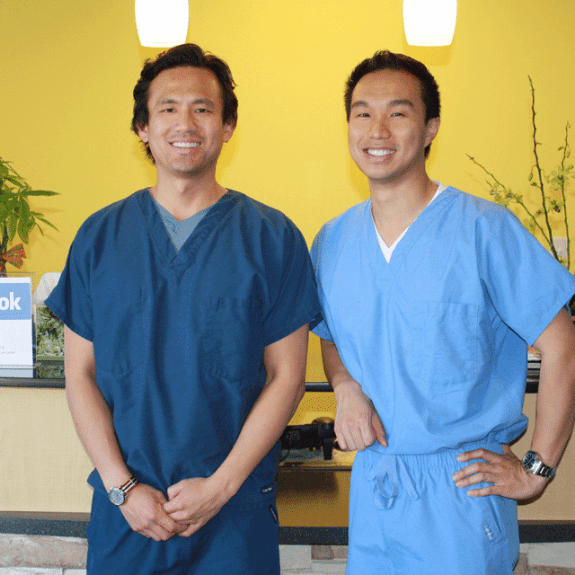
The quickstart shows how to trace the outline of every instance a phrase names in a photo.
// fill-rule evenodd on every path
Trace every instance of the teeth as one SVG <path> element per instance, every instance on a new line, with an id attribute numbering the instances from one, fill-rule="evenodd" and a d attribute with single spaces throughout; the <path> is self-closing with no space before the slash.
<path id="1" fill-rule="evenodd" d="M 197 147 L 201 144 L 197 142 L 174 142 L 171 144 L 175 147 L 180 148 L 190 148 Z"/>
<path id="2" fill-rule="evenodd" d="M 368 149 L 367 152 L 369 155 L 381 157 L 393 154 L 396 151 L 392 150 L 374 149 Z"/>

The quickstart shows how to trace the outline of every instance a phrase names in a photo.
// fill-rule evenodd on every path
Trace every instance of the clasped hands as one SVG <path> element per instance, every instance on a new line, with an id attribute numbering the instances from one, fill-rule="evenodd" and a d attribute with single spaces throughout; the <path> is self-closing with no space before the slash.
<path id="1" fill-rule="evenodd" d="M 468 490 L 467 495 L 473 497 L 496 495 L 518 500 L 529 499 L 541 493 L 547 484 L 547 479 L 525 472 L 520 460 L 515 456 L 508 445 L 503 445 L 503 455 L 482 448 L 462 453 L 456 458 L 461 462 L 477 460 L 453 474 L 453 479 L 457 487 L 462 488 L 485 482 L 493 485 Z M 334 426 L 340 450 L 362 450 L 378 441 L 383 447 L 387 447 L 385 430 L 372 402 L 363 392 L 360 385 L 354 379 L 338 385 L 336 391 L 337 408 Z"/>
<path id="2" fill-rule="evenodd" d="M 216 515 L 227 501 L 224 490 L 219 487 L 213 478 L 192 478 L 182 480 L 167 489 L 167 500 L 162 492 L 147 484 L 139 484 L 131 490 L 125 503 L 119 508 L 132 529 L 140 534 L 158 541 L 165 541 L 176 535 L 183 537 L 189 537 Z"/>

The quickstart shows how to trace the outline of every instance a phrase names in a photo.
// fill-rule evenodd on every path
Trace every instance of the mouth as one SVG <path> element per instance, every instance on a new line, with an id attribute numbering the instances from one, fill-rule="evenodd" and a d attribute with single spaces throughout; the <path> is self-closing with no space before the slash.
<path id="1" fill-rule="evenodd" d="M 395 153 L 395 150 L 385 149 L 365 149 L 366 153 L 370 156 L 377 157 L 383 157 L 391 155 Z"/>
<path id="2" fill-rule="evenodd" d="M 200 146 L 200 142 L 173 142 L 170 144 L 174 147 L 182 149 L 188 149 L 195 148 Z"/>

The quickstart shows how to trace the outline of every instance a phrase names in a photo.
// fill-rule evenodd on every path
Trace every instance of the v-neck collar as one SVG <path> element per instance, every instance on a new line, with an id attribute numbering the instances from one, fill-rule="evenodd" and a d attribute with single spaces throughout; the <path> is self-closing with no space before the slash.
<path id="1" fill-rule="evenodd" d="M 371 211 L 372 203 L 370 198 L 365 204 L 363 216 L 364 243 L 367 247 L 373 273 L 379 287 L 387 293 L 394 284 L 397 276 L 403 268 L 404 262 L 411 251 L 416 245 L 427 228 L 436 218 L 440 216 L 455 197 L 455 190 L 448 186 L 431 202 L 424 209 L 407 229 L 404 236 L 395 248 L 389 262 L 387 262 L 380 248 L 375 231 Z"/>
<path id="2" fill-rule="evenodd" d="M 229 189 L 216 203 L 211 206 L 207 213 L 201 220 L 182 246 L 178 252 L 175 248 L 148 188 L 137 193 L 138 203 L 154 247 L 166 270 L 172 275 L 175 280 L 179 281 L 187 269 L 194 261 L 197 253 L 208 236 L 213 232 L 236 202 L 238 193 Z"/>
<path id="3" fill-rule="evenodd" d="M 373 206 L 371 202 L 370 207 L 370 213 L 377 241 L 387 263 L 389 263 L 397 246 L 406 234 L 408 230 L 413 224 L 413 222 L 406 227 L 390 246 L 387 245 L 381 236 L 377 228 L 373 214 Z M 440 182 L 434 180 L 433 182 L 438 186 L 433 196 L 420 213 L 416 216 L 415 220 L 424 212 L 426 208 L 434 202 L 448 187 Z"/>

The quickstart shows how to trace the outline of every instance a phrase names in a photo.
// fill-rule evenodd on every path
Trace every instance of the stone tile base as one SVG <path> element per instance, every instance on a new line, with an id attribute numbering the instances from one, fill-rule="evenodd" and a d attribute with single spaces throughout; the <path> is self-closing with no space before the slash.
<path id="1" fill-rule="evenodd" d="M 539 566 L 541 567 L 532 567 L 528 570 L 529 575 L 575 575 L 575 568 L 551 567 Z"/>
<path id="2" fill-rule="evenodd" d="M 8 567 L 12 569 L 29 567 L 34 568 L 42 567 L 44 570 L 48 568 L 86 568 L 87 543 L 85 539 L 62 537 L 0 534 L 0 568 Z M 53 575 L 49 570 L 45 572 L 38 571 L 38 575 Z M 4 575 L 0 570 L 0 575 Z"/>
<path id="3" fill-rule="evenodd" d="M 63 537 L 0 534 L 0 575 L 86 575 L 85 566 L 87 550 L 86 539 Z M 347 547 L 330 545 L 280 545 L 280 554 L 282 575 L 344 575 L 347 561 Z M 522 545 L 519 561 L 513 575 L 575 575 L 575 543 L 540 543 Z"/>

